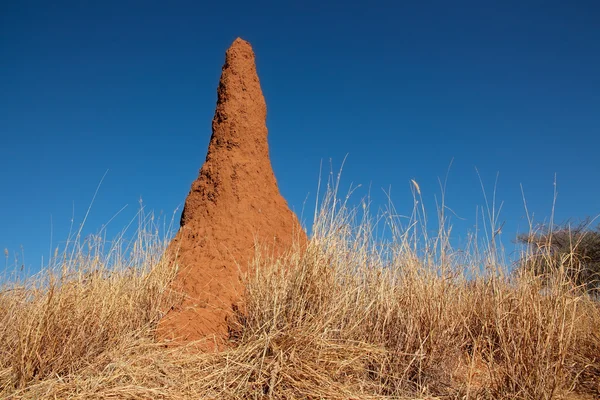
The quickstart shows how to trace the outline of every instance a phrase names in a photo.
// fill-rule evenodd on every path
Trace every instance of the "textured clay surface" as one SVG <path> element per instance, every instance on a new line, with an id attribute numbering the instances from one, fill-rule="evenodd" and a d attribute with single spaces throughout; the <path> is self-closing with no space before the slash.
<path id="1" fill-rule="evenodd" d="M 159 324 L 158 338 L 180 343 L 203 339 L 207 340 L 200 346 L 203 351 L 221 348 L 225 343 L 228 333 L 227 318 L 231 315 L 232 307 L 238 305 L 243 290 L 240 279 L 254 255 L 256 242 L 278 254 L 291 248 L 292 244 L 306 242 L 306 237 L 295 215 L 279 192 L 269 157 L 266 121 L 266 107 L 255 65 L 255 56 L 249 43 L 238 37 L 227 51 L 218 90 L 218 101 L 212 124 L 212 134 L 205 162 L 192 186 L 185 203 L 179 232 L 169 246 L 168 254 L 177 254 L 177 262 L 180 268 L 174 282 L 174 289 L 185 293 L 186 298 L 166 314 Z"/>

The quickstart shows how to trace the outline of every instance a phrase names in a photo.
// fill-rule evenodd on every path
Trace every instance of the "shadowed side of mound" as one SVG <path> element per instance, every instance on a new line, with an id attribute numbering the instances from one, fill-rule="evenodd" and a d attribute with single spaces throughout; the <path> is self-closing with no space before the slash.
<path id="1" fill-rule="evenodd" d="M 200 347 L 205 350 L 220 348 L 226 341 L 228 332 L 227 319 L 231 314 L 233 306 L 238 305 L 243 290 L 240 279 L 254 256 L 256 243 L 276 255 L 286 252 L 295 244 L 305 244 L 306 236 L 296 216 L 290 209 L 279 191 L 269 156 L 266 121 L 266 106 L 256 69 L 254 53 L 249 43 L 238 38 L 227 51 L 218 90 L 218 100 L 212 124 L 212 134 L 205 162 L 192 186 L 185 203 L 179 231 L 169 247 L 168 254 L 175 259 L 179 269 L 172 288 L 184 294 L 184 299 L 167 313 L 160 323 L 157 335 L 158 339 L 181 343 L 199 340 L 206 340 Z"/>

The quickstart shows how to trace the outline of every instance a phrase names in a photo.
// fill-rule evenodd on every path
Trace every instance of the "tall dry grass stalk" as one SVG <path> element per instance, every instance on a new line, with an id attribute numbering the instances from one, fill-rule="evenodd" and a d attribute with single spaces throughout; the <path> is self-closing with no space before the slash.
<path id="1" fill-rule="evenodd" d="M 540 278 L 526 272 L 509 274 L 501 264 L 497 247 L 472 244 L 468 252 L 451 250 L 448 228 L 441 212 L 439 233 L 429 238 L 425 226 L 426 216 L 418 201 L 408 223 L 392 217 L 385 220 L 387 234 L 378 234 L 366 203 L 357 209 L 348 207 L 345 199 L 337 199 L 335 187 L 326 194 L 315 219 L 313 235 L 306 249 L 298 249 L 279 259 L 272 259 L 265 251 L 257 253 L 252 274 L 246 277 L 246 306 L 231 322 L 231 349 L 216 354 L 197 354 L 187 348 L 167 348 L 153 341 L 153 329 L 169 296 L 166 288 L 174 272 L 161 261 L 162 241 L 141 241 L 132 253 L 114 253 L 107 259 L 104 252 L 74 252 L 78 255 L 61 261 L 55 269 L 22 286 L 4 289 L 0 297 L 0 340 L 4 345 L 0 354 L 0 396 L 14 398 L 97 398 L 342 399 L 445 398 L 517 399 L 592 398 L 600 395 L 600 306 L 559 273 Z"/>
<path id="2" fill-rule="evenodd" d="M 383 244 L 376 238 L 366 204 L 361 216 L 329 191 L 316 222 L 313 237 L 307 251 L 300 256 L 296 253 L 286 261 L 260 260 L 247 285 L 247 313 L 240 318 L 237 334 L 241 347 L 261 341 L 265 346 L 254 362 L 252 371 L 238 373 L 278 398 L 307 396 L 308 390 L 298 391 L 298 387 L 311 387 L 313 399 L 340 393 L 340 398 L 379 396 L 386 397 L 435 396 L 454 398 L 488 398 L 551 399 L 575 391 L 600 395 L 600 307 L 559 273 L 541 278 L 525 272 L 509 274 L 502 265 L 489 265 L 500 258 L 492 246 L 469 254 L 451 251 L 447 231 L 441 228 L 437 237 L 429 237 L 417 222 L 425 219 L 422 209 L 417 207 L 406 228 L 398 228 L 400 220 L 388 220 L 393 239 Z M 325 396 L 322 388 L 333 387 Z M 235 388 L 242 393 L 247 385 Z"/>
<path id="3" fill-rule="evenodd" d="M 141 338 L 151 337 L 153 328 L 160 317 L 161 304 L 169 297 L 164 295 L 174 272 L 161 260 L 165 245 L 152 222 L 152 215 L 141 220 L 140 229 L 132 241 L 126 241 L 124 234 L 111 243 L 101 236 L 93 236 L 81 241 L 78 233 L 61 251 L 56 251 L 49 266 L 36 275 L 22 282 L 6 282 L 0 296 L 0 393 L 7 394 L 30 385 L 59 377 L 68 377 L 92 365 L 106 364 L 106 352 L 126 346 Z"/>

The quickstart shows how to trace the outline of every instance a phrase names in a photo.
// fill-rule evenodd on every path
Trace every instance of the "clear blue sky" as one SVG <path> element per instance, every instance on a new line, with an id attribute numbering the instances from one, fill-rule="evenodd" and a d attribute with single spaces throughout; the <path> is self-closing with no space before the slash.
<path id="1" fill-rule="evenodd" d="M 140 197 L 149 209 L 170 215 L 180 207 L 205 157 L 216 98 L 216 89 L 226 49 L 238 35 L 252 43 L 268 108 L 269 141 L 273 166 L 282 192 L 292 208 L 300 212 L 308 195 L 311 213 L 321 160 L 337 167 L 348 152 L 349 156 L 344 172 L 343 190 L 352 182 L 370 186 L 375 208 L 386 204 L 382 190 L 391 186 L 395 206 L 404 213 L 411 209 L 410 178 L 419 182 L 432 218 L 438 177 L 444 177 L 452 159 L 446 202 L 461 219 L 454 218 L 458 239 L 475 225 L 475 206 L 484 204 L 476 168 L 490 191 L 499 172 L 498 199 L 503 202 L 504 240 L 508 244 L 525 225 L 520 183 L 524 187 L 530 210 L 540 222 L 551 213 L 554 174 L 558 180 L 557 221 L 600 213 L 600 6 L 595 1 L 511 1 L 325 2 L 291 2 L 109 1 L 1 1 L 0 8 L 0 250 L 20 251 L 23 245 L 27 269 L 38 269 L 42 253 L 47 255 L 52 233 L 54 247 L 66 238 L 73 209 L 76 223 L 81 221 L 102 175 L 109 170 L 88 219 L 86 232 L 95 232 L 125 205 L 129 206 L 110 224 L 113 233 L 122 229 L 137 211 Z"/>

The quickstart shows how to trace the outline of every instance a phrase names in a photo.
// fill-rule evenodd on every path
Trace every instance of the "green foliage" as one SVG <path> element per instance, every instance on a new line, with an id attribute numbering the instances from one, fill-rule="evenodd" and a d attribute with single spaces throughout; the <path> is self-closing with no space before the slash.
<path id="1" fill-rule="evenodd" d="M 557 272 L 563 274 L 575 284 L 593 296 L 600 297 L 600 224 L 594 228 L 590 228 L 590 218 L 575 226 L 567 224 L 556 229 L 544 227 L 537 233 L 522 235 L 518 238 L 519 242 L 527 245 L 529 250 L 526 255 L 521 261 L 521 268 L 534 272 L 538 276 L 548 276 Z"/>

